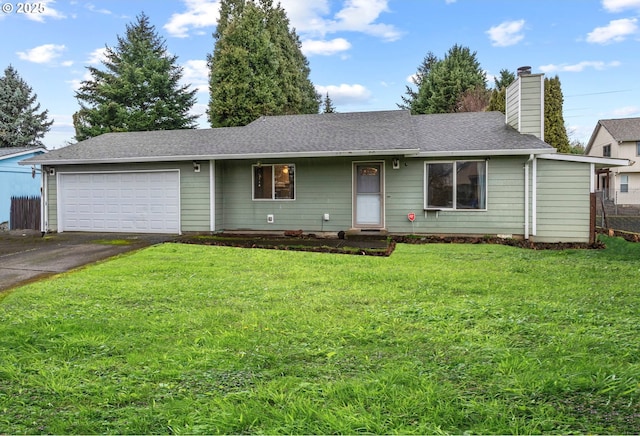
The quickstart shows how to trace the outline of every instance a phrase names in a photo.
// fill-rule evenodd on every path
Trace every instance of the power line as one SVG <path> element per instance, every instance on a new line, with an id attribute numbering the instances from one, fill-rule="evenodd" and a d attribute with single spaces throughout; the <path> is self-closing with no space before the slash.
<path id="1" fill-rule="evenodd" d="M 630 92 L 634 90 L 632 89 L 628 89 L 624 90 L 619 90 L 607 91 L 591 93 L 579 94 L 565 96 L 565 98 L 570 97 L 574 97 L 589 96 L 596 95 L 611 94 L 615 93 Z"/>

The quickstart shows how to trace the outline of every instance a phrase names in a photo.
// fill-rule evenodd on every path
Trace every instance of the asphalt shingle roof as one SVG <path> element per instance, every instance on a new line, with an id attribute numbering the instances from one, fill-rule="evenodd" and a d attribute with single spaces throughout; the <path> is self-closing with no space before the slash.
<path id="1" fill-rule="evenodd" d="M 0 147 L 0 159 L 10 156 L 22 153 L 27 153 L 31 151 L 43 151 L 43 148 L 39 147 Z"/>
<path id="2" fill-rule="evenodd" d="M 624 119 L 613 119 L 599 120 L 599 122 L 613 137 L 617 141 L 640 141 L 640 118 L 626 118 Z"/>
<path id="3" fill-rule="evenodd" d="M 412 115 L 407 111 L 390 111 L 276 116 L 262 117 L 244 127 L 186 130 L 109 133 L 32 158 L 29 163 L 62 163 L 175 160 L 237 158 L 267 156 L 308 156 L 350 154 L 426 154 L 431 155 L 485 151 L 523 152 L 534 150 L 551 153 L 554 149 L 534 136 L 521 134 L 506 124 L 502 112 L 490 112 L 426 115 Z"/>

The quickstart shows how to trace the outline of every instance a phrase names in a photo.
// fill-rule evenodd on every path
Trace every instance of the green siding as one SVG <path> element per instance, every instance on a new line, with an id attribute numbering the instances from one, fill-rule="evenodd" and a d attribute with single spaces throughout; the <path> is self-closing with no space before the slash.
<path id="1" fill-rule="evenodd" d="M 226 230 L 275 230 L 334 231 L 347 230 L 352 227 L 352 167 L 355 160 L 350 158 L 336 159 L 302 159 L 277 162 L 296 164 L 296 201 L 251 201 L 251 165 L 256 162 L 240 161 L 221 162 L 220 175 L 224 182 L 222 200 L 223 222 L 218 225 Z M 522 234 L 524 226 L 524 173 L 523 166 L 526 158 L 493 158 L 488 162 L 487 211 L 459 211 L 423 212 L 424 202 L 424 159 L 401 158 L 400 169 L 392 169 L 391 156 L 385 160 L 385 214 L 387 230 L 394 233 L 477 234 Z M 417 215 L 413 225 L 407 218 L 409 211 Z M 274 224 L 267 223 L 267 214 L 274 214 Z M 330 213 L 330 221 L 322 222 L 323 213 Z M 264 164 L 275 163 L 264 160 Z"/>
<path id="2" fill-rule="evenodd" d="M 223 163 L 218 160 L 215 164 L 214 176 L 215 202 L 215 231 L 220 231 L 224 230 L 224 219 L 223 182 Z"/>
<path id="3" fill-rule="evenodd" d="M 509 86 L 507 90 L 506 103 L 506 120 L 509 125 L 524 134 L 532 134 L 542 139 L 543 135 L 543 96 L 544 76 L 541 74 L 519 76 L 516 81 Z"/>
<path id="4" fill-rule="evenodd" d="M 262 164 L 279 163 L 295 164 L 295 185 L 296 196 L 295 200 L 252 200 L 252 165 L 256 161 L 226 161 L 220 165 L 220 176 L 223 180 L 222 199 L 223 221 L 220 226 L 226 230 L 302 230 L 311 232 L 348 230 L 351 226 L 351 160 L 345 159 L 297 159 L 273 161 L 263 159 Z M 274 223 L 267 223 L 267 214 L 274 214 Z M 330 220 L 326 222 L 322 220 L 325 213 L 330 213 Z"/>
<path id="5" fill-rule="evenodd" d="M 425 159 L 412 159 L 402 163 L 400 169 L 387 171 L 387 218 L 388 230 L 392 232 L 411 233 L 480 235 L 491 234 L 522 234 L 524 223 L 524 173 L 523 166 L 526 158 L 493 158 L 488 160 L 487 177 L 487 209 L 480 211 L 423 211 L 424 203 L 424 171 Z M 415 212 L 416 218 L 412 225 L 407 217 L 408 212 Z"/>
<path id="6" fill-rule="evenodd" d="M 533 239 L 540 242 L 589 242 L 590 213 L 590 188 L 591 166 L 587 163 L 568 162 L 539 159 L 537 169 L 537 232 Z"/>
<path id="7" fill-rule="evenodd" d="M 212 166 L 203 161 L 200 173 L 194 173 L 191 162 L 125 165 L 90 165 L 57 167 L 55 171 L 118 171 L 180 169 L 181 190 L 181 231 L 186 232 L 207 232 L 211 230 L 210 185 L 213 179 L 215 202 L 215 231 L 235 231 L 239 230 L 268 231 L 301 230 L 308 232 L 335 232 L 352 228 L 352 192 L 353 164 L 367 159 L 341 158 L 312 158 L 283 160 L 263 160 L 262 164 L 283 163 L 295 164 L 296 200 L 252 200 L 252 166 L 256 161 L 244 160 L 216 161 L 214 175 L 209 174 Z M 385 200 L 385 228 L 392 233 L 479 235 L 524 235 L 524 211 L 524 168 L 528 157 L 493 157 L 487 160 L 487 209 L 475 211 L 424 211 L 424 171 L 426 159 L 418 158 L 400 158 L 400 167 L 394 170 L 391 156 L 383 158 L 371 158 L 372 162 L 384 161 Z M 537 159 L 536 221 L 530 216 L 530 233 L 533 240 L 543 242 L 586 242 L 589 238 L 589 206 L 590 164 Z M 48 230 L 57 230 L 56 177 L 48 176 Z M 412 224 L 406 216 L 411 212 L 415 213 L 415 220 Z M 274 214 L 274 223 L 267 223 L 268 214 Z M 330 221 L 323 221 L 323 214 L 330 214 Z M 529 191 L 533 194 L 533 182 Z M 533 202 L 530 209 L 533 214 Z"/>
<path id="8" fill-rule="evenodd" d="M 520 92 L 520 81 L 516 80 L 507 88 L 506 97 L 506 120 L 507 124 L 517 130 L 519 129 L 519 114 Z"/>
<path id="9" fill-rule="evenodd" d="M 52 176 L 47 173 L 47 190 L 48 202 L 47 215 L 45 218 L 45 231 L 57 231 L 57 193 L 56 189 L 57 185 L 56 180 L 56 175 Z"/>

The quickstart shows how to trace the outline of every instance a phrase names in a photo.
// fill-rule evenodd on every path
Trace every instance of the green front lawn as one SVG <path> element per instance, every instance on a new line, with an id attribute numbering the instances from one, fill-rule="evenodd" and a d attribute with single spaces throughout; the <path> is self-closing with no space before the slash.
<path id="1" fill-rule="evenodd" d="M 398 245 L 391 258 L 172 244 L 160 245 L 0 295 L 0 434 L 29 433 L 113 433 L 124 434 L 173 433 L 294 433 L 298 434 L 367 433 L 493 433 L 636 433 L 640 427 L 640 246 L 617 239 L 606 239 L 607 250 L 536 251 L 496 245 Z"/>

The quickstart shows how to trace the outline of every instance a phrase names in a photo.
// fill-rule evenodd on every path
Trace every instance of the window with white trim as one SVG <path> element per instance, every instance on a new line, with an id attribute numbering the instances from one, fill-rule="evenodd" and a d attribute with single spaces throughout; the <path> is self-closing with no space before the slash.
<path id="1" fill-rule="evenodd" d="M 253 166 L 253 200 L 295 200 L 295 165 L 291 164 L 259 164 Z"/>
<path id="2" fill-rule="evenodd" d="M 487 161 L 460 161 L 438 162 L 425 162 L 425 195 L 424 208 L 440 210 L 485 210 L 487 198 Z"/>
<path id="3" fill-rule="evenodd" d="M 628 193 L 629 191 L 629 176 L 627 175 L 621 175 L 620 178 L 620 192 L 624 193 Z"/>

